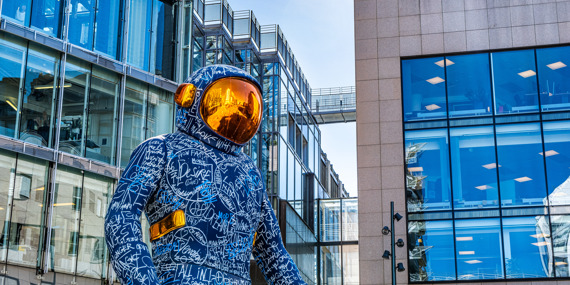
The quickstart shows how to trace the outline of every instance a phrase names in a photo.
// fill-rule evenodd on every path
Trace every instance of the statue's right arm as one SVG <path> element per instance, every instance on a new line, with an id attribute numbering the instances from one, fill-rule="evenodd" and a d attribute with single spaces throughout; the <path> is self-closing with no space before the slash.
<path id="1" fill-rule="evenodd" d="M 166 165 L 166 149 L 163 137 L 156 137 L 141 143 L 133 152 L 129 162 L 118 184 L 105 219 L 105 232 L 106 240 L 111 256 L 111 263 L 122 284 L 159 284 L 155 268 L 148 248 L 142 239 L 140 217 L 149 198 L 158 187 Z"/>

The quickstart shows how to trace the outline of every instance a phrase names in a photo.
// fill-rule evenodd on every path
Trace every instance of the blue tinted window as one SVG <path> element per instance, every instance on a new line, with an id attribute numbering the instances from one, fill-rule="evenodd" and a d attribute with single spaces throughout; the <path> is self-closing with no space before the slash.
<path id="1" fill-rule="evenodd" d="M 453 225 L 453 221 L 413 221 L 408 223 L 408 234 L 409 262 L 410 281 L 414 282 L 427 281 L 450 280 L 455 280 L 455 262 L 453 258 L 454 254 Z"/>
<path id="2" fill-rule="evenodd" d="M 446 65 L 448 103 L 449 117 L 471 116 L 490 115 L 492 111 L 490 71 L 488 54 L 478 54 L 455 56 L 446 57 L 445 61 Z"/>
<path id="3" fill-rule="evenodd" d="M 475 219 L 471 220 L 455 220 L 456 236 L 456 251 L 458 280 L 483 279 L 499 279 L 503 278 L 503 262 L 501 244 L 501 236 L 499 219 Z"/>
<path id="4" fill-rule="evenodd" d="M 570 249 L 570 237 L 569 239 L 570 231 L 569 227 L 570 221 L 570 215 L 552 215 L 551 218 L 552 227 L 553 247 L 557 250 L 554 250 L 554 264 L 556 272 L 556 277 L 570 277 L 569 270 L 570 272 L 570 255 L 567 249 Z M 547 252 L 550 254 L 550 251 Z"/>
<path id="5" fill-rule="evenodd" d="M 570 191 L 568 190 L 570 186 L 570 170 L 569 166 L 570 156 L 570 121 L 561 121 L 557 122 L 543 122 L 544 149 L 544 155 L 546 164 L 549 192 L 549 198 L 551 205 L 559 205 L 570 204 Z"/>
<path id="6" fill-rule="evenodd" d="M 460 128 L 450 130 L 451 145 L 452 173 L 454 204 L 454 208 L 471 208 L 498 207 L 498 191 L 495 152 L 494 134 L 492 126 Z"/>
<path id="7" fill-rule="evenodd" d="M 493 73 L 493 88 L 495 96 L 495 114 L 501 114 L 516 113 L 538 111 L 538 102 L 536 70 L 534 55 L 534 50 L 521 50 L 519 51 L 514 51 L 494 53 L 491 54 Z"/>
<path id="8" fill-rule="evenodd" d="M 0 34 L 0 115 L 0 134 L 5 136 L 14 137 L 16 125 L 19 96 L 21 86 L 24 76 L 22 66 L 25 65 L 26 43 L 16 38 L 4 33 Z"/>
<path id="9" fill-rule="evenodd" d="M 97 0 L 97 6 L 95 24 L 95 40 L 94 49 L 99 52 L 106 54 L 115 59 L 119 57 L 117 52 L 119 48 L 118 42 L 121 32 L 121 28 L 120 21 L 122 17 L 121 14 L 121 0 Z"/>
<path id="10" fill-rule="evenodd" d="M 129 19 L 129 29 L 127 57 L 127 63 L 144 70 L 148 71 L 149 67 L 150 51 L 149 52 L 151 35 L 150 35 L 152 15 L 152 0 L 131 0 Z"/>
<path id="11" fill-rule="evenodd" d="M 549 263 L 547 254 L 550 250 L 551 243 L 550 232 L 548 217 L 542 216 L 529 217 L 503 218 L 503 234 L 505 255 L 506 273 L 506 278 L 537 278 L 553 276 L 552 271 L 552 262 Z"/>
<path id="12" fill-rule="evenodd" d="M 537 60 L 538 68 L 542 110 L 553 110 L 570 109 L 570 67 L 568 66 L 570 63 L 570 46 L 560 47 L 544 49 L 537 49 Z"/>
<path id="13" fill-rule="evenodd" d="M 95 12 L 94 4 L 95 0 L 70 0 L 70 12 L 68 34 L 68 40 L 72 43 L 87 49 L 92 49 L 93 31 L 93 24 Z"/>
<path id="14" fill-rule="evenodd" d="M 29 26 L 30 14 L 31 0 L 22 0 L 18 1 L 3 1 L 2 6 L 2 17 L 6 17 L 13 21 L 25 26 Z"/>
<path id="15" fill-rule="evenodd" d="M 404 108 L 404 121 L 427 119 L 446 118 L 446 107 L 444 62 L 443 57 L 408 60 L 402 61 L 402 76 Z"/>
<path id="16" fill-rule="evenodd" d="M 55 37 L 59 36 L 60 21 L 60 17 L 63 1 L 57 0 L 34 0 L 32 7 L 31 27 L 41 31 Z"/>
<path id="17" fill-rule="evenodd" d="M 405 136 L 406 164 L 407 168 L 406 173 L 408 208 L 409 211 L 424 211 L 447 209 L 451 209 L 451 203 L 449 163 L 447 136 L 447 131 L 442 129 L 435 130 L 408 131 Z"/>
<path id="18" fill-rule="evenodd" d="M 546 191 L 542 143 L 540 128 L 540 123 L 530 123 L 526 124 L 501 125 L 496 127 L 497 145 L 500 185 L 501 202 L 503 206 L 520 206 L 543 205 L 546 195 Z"/>
<path id="19" fill-rule="evenodd" d="M 169 79 L 173 79 L 174 49 L 174 10 L 172 6 L 157 0 L 153 0 L 153 13 L 151 47 L 151 53 L 150 57 L 151 63 L 151 67 L 150 72 L 157 74 Z"/>

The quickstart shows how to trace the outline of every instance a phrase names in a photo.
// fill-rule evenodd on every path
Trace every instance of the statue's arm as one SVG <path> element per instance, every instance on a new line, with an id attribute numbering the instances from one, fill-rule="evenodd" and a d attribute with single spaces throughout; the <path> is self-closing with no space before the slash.
<path id="1" fill-rule="evenodd" d="M 152 192 L 157 188 L 164 171 L 166 163 L 166 149 L 163 137 L 156 137 L 148 140 L 139 145 L 133 152 L 129 162 L 118 184 L 105 219 L 105 232 L 106 240 L 111 256 L 111 263 L 122 284 L 159 284 L 155 268 L 148 248 L 142 239 L 142 232 L 140 220 L 141 214 Z"/>
<path id="2" fill-rule="evenodd" d="M 270 284 L 306 284 L 303 280 L 297 267 L 285 248 L 281 238 L 281 233 L 278 225 L 278 221 L 267 197 L 265 192 L 262 204 L 261 215 L 261 220 L 257 232 L 253 252 L 256 262 L 264 274 L 266 281 Z"/>

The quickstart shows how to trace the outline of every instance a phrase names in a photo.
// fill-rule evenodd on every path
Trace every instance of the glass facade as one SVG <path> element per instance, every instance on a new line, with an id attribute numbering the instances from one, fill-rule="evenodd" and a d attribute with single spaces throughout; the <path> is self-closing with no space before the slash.
<path id="1" fill-rule="evenodd" d="M 27 0 L 2 2 L 0 33 L 0 170 L 10 175 L 0 175 L 0 214 L 4 219 L 0 241 L 0 263 L 39 274 L 50 272 L 72 278 L 78 285 L 103 278 L 107 284 L 114 280 L 103 235 L 103 218 L 115 184 L 135 147 L 147 138 L 174 131 L 174 109 L 173 94 L 178 84 L 198 68 L 213 64 L 230 64 L 243 69 L 259 80 L 262 86 L 265 115 L 259 132 L 244 148 L 262 170 L 268 193 L 276 212 L 284 221 L 285 242 L 308 284 L 358 284 L 357 200 L 329 200 L 343 195 L 341 182 L 320 148 L 320 131 L 311 111 L 311 88 L 279 26 L 261 26 L 252 11 L 233 11 L 227 1 L 95 0 Z M 10 270 L 6 278 L 18 279 L 19 270 Z M 336 233 L 320 231 L 330 227 L 338 229 Z M 143 228 L 148 228 L 148 223 L 142 219 Z"/>
<path id="2" fill-rule="evenodd" d="M 568 276 L 568 245 L 567 216 L 570 203 L 568 187 L 570 174 L 566 157 L 570 141 L 570 105 L 567 106 L 566 83 L 570 75 L 567 69 L 569 46 L 409 59 L 402 60 L 402 73 L 405 149 L 406 194 L 408 215 L 408 250 L 410 282 L 442 281 L 446 280 L 551 279 Z"/>

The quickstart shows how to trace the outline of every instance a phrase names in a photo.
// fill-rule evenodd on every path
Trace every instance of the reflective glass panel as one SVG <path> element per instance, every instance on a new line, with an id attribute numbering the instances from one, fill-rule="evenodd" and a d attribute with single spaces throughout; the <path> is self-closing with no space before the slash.
<path id="1" fill-rule="evenodd" d="M 358 199 L 347 199 L 345 200 L 341 200 L 342 204 L 342 240 L 347 241 L 358 240 Z"/>
<path id="2" fill-rule="evenodd" d="M 145 133 L 146 109 L 144 106 L 148 91 L 148 84 L 133 80 L 127 78 L 127 84 L 125 92 L 122 141 L 121 152 L 121 161 L 120 166 L 125 168 L 132 152 L 145 138 Z"/>
<path id="3" fill-rule="evenodd" d="M 38 255 L 38 251 L 42 242 L 43 211 L 45 195 L 46 190 L 48 186 L 47 174 L 48 170 L 48 163 L 42 160 L 22 155 L 19 155 L 16 167 L 16 172 L 14 184 L 14 195 L 11 199 L 13 203 L 11 211 L 10 226 L 8 241 L 8 262 L 10 263 L 23 265 L 29 267 L 35 267 L 39 264 Z"/>
<path id="4" fill-rule="evenodd" d="M 552 215 L 551 218 L 552 228 L 553 246 L 554 258 L 549 258 L 549 262 L 554 262 L 555 269 L 556 273 L 556 277 L 570 277 L 570 215 Z"/>
<path id="5" fill-rule="evenodd" d="M 221 19 L 221 4 L 208 4 L 206 5 L 205 6 L 205 11 L 204 18 L 205 16 L 205 21 L 220 21 Z"/>
<path id="6" fill-rule="evenodd" d="M 321 246 L 321 258 L 320 262 L 321 276 L 321 284 L 326 285 L 342 285 L 342 265 L 341 246 Z"/>
<path id="7" fill-rule="evenodd" d="M 59 29 L 61 25 L 60 20 L 61 22 L 60 16 L 63 4 L 63 1 L 57 0 L 33 0 L 31 23 L 31 27 L 41 31 L 55 37 L 59 37 Z"/>
<path id="8" fill-rule="evenodd" d="M 322 200 L 320 203 L 320 223 L 321 227 L 320 232 L 320 242 L 335 241 L 340 241 L 341 217 L 340 200 Z"/>
<path id="9" fill-rule="evenodd" d="M 283 139 L 279 135 L 279 171 L 278 169 L 279 177 L 279 185 L 278 183 L 279 191 L 279 195 L 281 199 L 285 199 L 286 201 L 287 188 L 288 190 L 287 183 L 287 146 Z"/>
<path id="10" fill-rule="evenodd" d="M 480 127 L 456 128 L 450 129 L 451 143 L 451 156 L 454 208 L 477 208 L 498 207 L 498 193 L 494 135 L 492 126 L 482 126 Z"/>
<path id="11" fill-rule="evenodd" d="M 545 152 L 543 156 L 545 156 L 546 164 L 550 205 L 566 205 L 570 204 L 570 168 L 568 164 L 570 160 L 570 121 L 559 121 L 557 122 L 544 122 L 543 126 L 544 148 Z"/>
<path id="12" fill-rule="evenodd" d="M 174 15 L 175 11 L 172 5 L 161 2 L 157 0 L 153 0 L 152 25 L 151 43 L 150 72 L 151 72 L 169 79 L 173 79 L 174 50 L 175 40 L 174 34 L 175 28 Z"/>
<path id="13" fill-rule="evenodd" d="M 288 165 L 287 184 L 287 199 L 288 201 L 292 201 L 294 200 L 295 190 L 295 169 L 294 164 L 295 166 L 295 161 L 294 156 L 290 149 L 287 149 L 288 156 L 287 167 Z"/>
<path id="14" fill-rule="evenodd" d="M 70 12 L 68 30 L 68 40 L 72 43 L 90 50 L 92 46 L 94 26 L 95 6 L 95 0 L 70 0 L 69 7 Z"/>
<path id="15" fill-rule="evenodd" d="M 56 63 L 59 57 L 57 53 L 41 47 L 30 45 L 27 61 L 24 92 L 21 104 L 20 135 L 20 139 L 27 142 L 43 146 L 51 146 L 51 137 L 54 132 L 52 120 L 54 99 L 57 94 L 58 81 L 56 74 Z"/>
<path id="16" fill-rule="evenodd" d="M 445 59 L 447 81 L 448 103 L 449 117 L 473 116 L 490 115 L 492 110 L 489 56 L 487 53 L 476 54 L 455 56 L 450 56 Z M 444 62 L 439 63 L 444 65 Z"/>
<path id="17" fill-rule="evenodd" d="M 536 71 L 534 50 L 520 50 L 507 52 L 491 53 L 492 68 L 493 76 L 493 88 L 495 99 L 495 114 L 501 114 L 516 113 L 538 111 L 538 101 Z"/>
<path id="18" fill-rule="evenodd" d="M 427 119 L 447 118 L 446 107 L 444 61 L 443 57 L 430 58 L 407 60 L 402 60 L 402 78 L 404 109 L 404 121 Z"/>
<path id="19" fill-rule="evenodd" d="M 520 124 L 500 125 L 496 126 L 496 133 L 501 202 L 503 206 L 524 206 L 541 205 L 545 204 L 546 190 L 542 142 L 539 123 L 529 123 L 527 124 Z"/>
<path id="20" fill-rule="evenodd" d="M 342 245 L 343 271 L 343 284 L 350 285 L 355 285 L 360 284 L 359 279 L 359 249 L 358 245 Z"/>
<path id="21" fill-rule="evenodd" d="M 50 246 L 50 260 L 48 264 L 49 268 L 57 272 L 74 273 L 76 269 L 78 249 L 79 227 L 80 213 L 82 205 L 82 182 L 83 178 L 80 170 L 59 165 L 57 170 L 54 200 L 53 202 L 52 231 Z"/>
<path id="22" fill-rule="evenodd" d="M 456 237 L 456 251 L 458 280 L 485 279 L 499 279 L 503 278 L 503 263 L 501 241 L 500 223 L 499 219 L 474 219 L 470 220 L 455 220 Z"/>
<path id="23" fill-rule="evenodd" d="M 91 79 L 91 86 L 89 96 L 88 112 L 87 141 L 85 153 L 86 157 L 108 163 L 114 164 L 116 139 L 117 119 L 118 114 L 117 109 L 117 99 L 120 92 L 120 77 L 116 74 L 105 69 L 94 66 Z"/>
<path id="24" fill-rule="evenodd" d="M 129 17 L 128 34 L 127 63 L 143 70 L 148 71 L 149 69 L 151 32 L 152 9 L 153 0 L 130 0 L 130 8 Z"/>
<path id="25" fill-rule="evenodd" d="M 146 138 L 148 138 L 163 134 L 172 132 L 174 118 L 173 94 L 170 92 L 151 86 L 149 91 L 147 107 L 147 123 Z"/>
<path id="26" fill-rule="evenodd" d="M 0 134 L 5 136 L 14 137 L 17 117 L 18 99 L 20 95 L 20 88 L 22 88 L 25 57 L 26 51 L 25 42 L 4 33 L 0 34 Z"/>
<path id="27" fill-rule="evenodd" d="M 86 145 L 92 147 L 92 145 L 86 143 L 84 138 L 85 118 L 85 102 L 88 95 L 88 82 L 90 75 L 90 64 L 74 58 L 68 57 L 66 64 L 65 73 L 64 93 L 63 97 L 61 122 L 60 129 L 60 141 L 59 150 L 76 155 L 81 156 Z"/>
<path id="28" fill-rule="evenodd" d="M 121 8 L 121 0 L 97 0 L 97 5 L 95 21 L 95 38 L 94 49 L 99 52 L 106 54 L 116 59 L 118 58 L 119 43 L 118 44 L 121 33 L 121 21 L 122 17 Z"/>
<path id="29" fill-rule="evenodd" d="M 9 237 L 11 205 L 13 202 L 15 192 L 12 190 L 15 188 L 16 174 L 16 155 L 17 154 L 0 149 L 0 173 L 5 174 L 0 176 L 0 217 L 2 217 L 0 227 L 0 261 L 5 262 L 6 258 Z M 22 179 L 27 182 L 27 178 L 18 177 L 21 186 Z M 24 195 L 28 189 L 24 186 Z M 19 195 L 22 191 L 16 192 Z"/>
<path id="30" fill-rule="evenodd" d="M 454 240 L 453 239 L 453 221 L 412 221 L 408 223 L 408 245 L 410 282 L 415 282 L 449 280 L 455 280 Z"/>
<path id="31" fill-rule="evenodd" d="M 548 217 L 544 216 L 537 216 L 535 217 L 527 217 L 503 218 L 503 233 L 505 257 L 506 275 L 507 278 L 540 278 L 553 276 L 552 267 L 552 261 L 548 259 L 552 245 Z"/>
<path id="32" fill-rule="evenodd" d="M 104 219 L 109 198 L 113 190 L 113 180 L 108 178 L 88 173 L 86 173 L 84 179 L 84 187 L 81 212 L 81 218 L 77 267 L 77 275 L 91 277 L 99 279 L 105 277 L 105 273 L 107 261 L 107 255 L 106 244 L 104 238 Z"/>
<path id="33" fill-rule="evenodd" d="M 412 212 L 451 209 L 451 189 L 450 181 L 448 144 L 447 131 L 442 129 L 436 129 L 432 130 L 427 130 L 409 131 L 405 133 L 405 142 L 406 182 L 408 211 Z"/>
<path id="34" fill-rule="evenodd" d="M 2 6 L 2 18 L 6 17 L 13 21 L 25 26 L 29 26 L 30 14 L 31 0 L 22 0 L 18 1 L 3 1 Z"/>
<path id="35" fill-rule="evenodd" d="M 561 47 L 542 49 L 536 49 L 539 78 L 541 106 L 543 111 L 555 110 L 570 109 L 570 79 L 570 66 L 570 46 Z"/>

